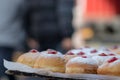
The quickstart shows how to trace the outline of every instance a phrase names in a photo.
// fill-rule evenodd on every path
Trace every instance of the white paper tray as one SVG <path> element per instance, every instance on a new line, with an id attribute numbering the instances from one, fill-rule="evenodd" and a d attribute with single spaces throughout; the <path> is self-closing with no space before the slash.
<path id="1" fill-rule="evenodd" d="M 5 60 L 4 61 L 4 65 L 8 70 L 7 69 L 6 73 L 12 75 L 27 76 L 37 77 L 44 78 L 52 80 L 59 80 L 57 79 L 62 80 L 120 80 L 120 77 L 112 76 L 101 75 L 93 74 L 72 74 L 58 73 L 54 73 L 50 71 L 42 69 L 35 69 L 30 67 L 23 64 L 18 63 Z"/>

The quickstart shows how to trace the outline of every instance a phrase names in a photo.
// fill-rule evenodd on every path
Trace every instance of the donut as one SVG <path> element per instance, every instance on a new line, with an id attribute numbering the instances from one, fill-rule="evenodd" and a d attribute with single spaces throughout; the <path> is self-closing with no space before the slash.
<path id="1" fill-rule="evenodd" d="M 76 49 L 69 50 L 64 56 L 65 61 L 67 62 L 71 59 L 75 57 L 79 56 L 83 57 L 81 56 L 85 57 L 83 56 L 89 57 L 93 57 L 91 56 L 96 55 L 97 51 L 96 49 L 86 46 L 84 47 L 83 47 Z"/>
<path id="2" fill-rule="evenodd" d="M 103 49 L 98 49 L 97 55 L 92 57 L 92 59 L 96 61 L 98 65 L 99 66 L 103 64 L 106 60 L 112 57 L 118 55 L 114 53 L 105 48 L 101 48 Z"/>
<path id="3" fill-rule="evenodd" d="M 27 65 L 31 67 L 34 67 L 34 64 L 36 60 L 40 55 L 40 54 L 37 50 L 33 49 L 28 52 L 20 56 L 17 60 L 18 63 L 21 63 Z"/>
<path id="4" fill-rule="evenodd" d="M 59 52 L 55 50 L 49 49 L 45 51 L 42 51 L 40 55 L 42 55 L 38 57 L 34 66 L 34 68 L 38 68 L 39 69 L 40 68 L 48 70 L 54 72 L 59 72 L 64 73 L 65 71 L 65 63 L 62 53 Z"/>
<path id="5" fill-rule="evenodd" d="M 109 59 L 100 66 L 98 68 L 97 73 L 100 74 L 105 75 L 109 75 L 120 76 L 120 57 L 113 57 Z"/>
<path id="6" fill-rule="evenodd" d="M 71 59 L 80 55 L 81 55 L 81 56 L 85 54 L 84 51 L 83 53 L 81 49 L 71 49 L 73 50 L 69 50 L 64 56 L 65 61 L 67 62 Z"/>
<path id="7" fill-rule="evenodd" d="M 80 57 L 76 57 L 71 59 L 66 63 L 66 71 L 64 71 L 68 74 L 96 74 L 97 72 L 97 66 L 98 68 L 97 64 L 93 59 L 89 58 L 85 57 L 87 58 Z"/>

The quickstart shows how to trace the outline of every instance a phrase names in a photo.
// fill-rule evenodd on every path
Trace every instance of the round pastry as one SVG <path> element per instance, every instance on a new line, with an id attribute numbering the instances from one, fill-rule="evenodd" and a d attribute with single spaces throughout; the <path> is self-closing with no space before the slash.
<path id="1" fill-rule="evenodd" d="M 71 74 L 85 74 L 83 73 L 88 74 L 96 74 L 97 72 L 97 66 L 98 68 L 97 64 L 93 59 L 85 57 L 85 58 L 80 57 L 76 57 L 71 59 L 67 62 L 66 67 L 66 73 Z"/>
<path id="2" fill-rule="evenodd" d="M 39 55 L 39 59 L 38 57 L 34 66 L 34 68 L 40 68 L 48 70 L 55 72 L 59 72 L 64 73 L 65 71 L 65 62 L 63 58 L 63 56 L 60 52 L 50 49 L 49 49 L 46 51 L 41 52 L 40 56 L 41 55 L 40 57 Z"/>
<path id="3" fill-rule="evenodd" d="M 111 58 L 105 62 L 100 66 L 98 68 L 97 72 L 98 74 L 109 75 L 120 76 L 120 58 L 118 57 L 113 57 Z"/>
<path id="4" fill-rule="evenodd" d="M 87 46 L 85 47 L 84 47 L 77 49 L 73 49 L 67 52 L 64 56 L 65 61 L 68 62 L 68 60 L 69 60 L 75 57 L 80 56 L 85 56 L 90 57 L 97 54 L 94 53 L 97 53 L 97 50 L 93 48 L 91 48 Z"/>
<path id="5" fill-rule="evenodd" d="M 31 67 L 33 67 L 36 60 L 40 55 L 40 54 L 37 50 L 33 49 L 29 51 L 29 52 L 22 55 L 17 59 L 17 62 L 27 65 Z"/>
<path id="6" fill-rule="evenodd" d="M 97 56 L 93 56 L 92 59 L 96 61 L 99 67 L 101 64 L 102 64 L 108 59 L 114 56 L 116 56 L 116 54 L 112 52 L 105 48 L 103 49 L 99 49 L 97 53 Z"/>
<path id="7" fill-rule="evenodd" d="M 67 62 L 71 59 L 80 55 L 80 56 L 85 55 L 84 51 L 83 53 L 81 49 L 71 49 L 73 50 L 69 50 L 64 56 L 65 62 Z"/>

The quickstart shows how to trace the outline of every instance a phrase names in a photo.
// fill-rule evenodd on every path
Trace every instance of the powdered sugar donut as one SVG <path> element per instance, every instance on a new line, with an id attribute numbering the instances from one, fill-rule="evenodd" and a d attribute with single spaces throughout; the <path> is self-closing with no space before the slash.
<path id="1" fill-rule="evenodd" d="M 69 51 L 64 55 L 64 58 L 67 63 L 68 61 L 69 60 L 75 57 L 79 56 L 80 53 L 80 56 L 85 55 L 84 51 L 83 53 L 81 49 L 73 49 Z"/>
<path id="2" fill-rule="evenodd" d="M 66 61 L 66 62 L 71 59 L 78 56 L 85 57 L 92 57 L 94 55 L 98 55 L 94 53 L 97 53 L 97 50 L 93 48 L 89 47 L 85 46 L 87 47 L 83 47 L 78 49 L 73 49 L 69 51 L 65 54 L 64 58 Z M 93 54 L 92 55 L 92 53 L 93 53 Z"/>
<path id="3" fill-rule="evenodd" d="M 83 73 L 93 74 L 97 73 L 97 66 L 98 68 L 97 64 L 93 59 L 89 58 L 76 57 L 71 59 L 67 62 L 66 67 L 66 73 L 73 74 L 85 74 Z"/>
<path id="4" fill-rule="evenodd" d="M 101 48 L 103 49 L 99 49 L 97 53 L 97 56 L 93 56 L 92 59 L 94 59 L 97 63 L 99 65 L 103 64 L 106 60 L 112 57 L 118 55 L 114 53 L 105 48 Z"/>
<path id="5" fill-rule="evenodd" d="M 33 49 L 28 52 L 20 56 L 17 60 L 17 62 L 27 65 L 31 67 L 34 67 L 34 63 L 35 63 L 37 58 L 40 56 L 40 52 L 36 51 L 38 50 Z"/>
<path id="6" fill-rule="evenodd" d="M 100 74 L 107 75 L 111 75 L 120 76 L 120 57 L 113 57 L 109 59 L 104 63 L 100 66 L 98 68 L 97 73 Z"/>
<path id="7" fill-rule="evenodd" d="M 40 56 L 41 55 L 38 59 L 37 59 L 35 64 L 34 67 L 35 68 L 41 68 L 49 70 L 55 72 L 63 72 L 61 73 L 65 72 L 65 62 L 63 58 L 63 56 L 60 52 L 50 49 L 49 49 L 46 51 L 41 52 Z"/>
<path id="8" fill-rule="evenodd" d="M 98 67 L 99 66 L 102 65 L 105 61 L 114 56 L 93 56 L 92 59 L 97 62 Z M 103 55 L 103 54 L 102 53 L 102 55 Z"/>

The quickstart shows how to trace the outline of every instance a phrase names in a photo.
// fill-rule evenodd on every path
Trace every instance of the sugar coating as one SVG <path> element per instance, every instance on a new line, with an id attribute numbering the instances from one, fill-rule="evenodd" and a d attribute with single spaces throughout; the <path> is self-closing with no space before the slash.
<path id="1" fill-rule="evenodd" d="M 120 59 L 117 60 L 108 64 L 110 64 L 110 66 L 114 66 L 118 64 L 120 65 Z"/>
<path id="2" fill-rule="evenodd" d="M 75 54 L 77 54 L 83 50 L 78 49 L 74 49 L 69 52 L 71 52 Z"/>
<path id="3" fill-rule="evenodd" d="M 73 49 L 69 51 L 68 52 L 74 53 L 72 54 L 76 55 L 80 52 L 83 52 L 83 50 L 77 49 Z"/>
<path id="4" fill-rule="evenodd" d="M 83 47 L 79 49 L 73 49 L 67 52 L 69 53 L 70 52 L 74 55 L 84 56 L 82 55 L 89 57 L 98 56 L 102 54 L 105 54 L 106 56 L 110 56 L 119 55 L 112 52 L 106 48 L 103 48 L 103 47 L 99 49 L 91 48 L 93 47 L 89 47 L 85 48 L 87 47 Z M 81 55 L 77 53 L 80 53 L 81 52 L 85 53 Z M 111 54 L 112 54 L 113 55 L 111 55 Z"/>
<path id="5" fill-rule="evenodd" d="M 73 49 L 67 52 L 69 53 L 70 52 L 74 54 L 75 55 L 76 55 L 81 52 L 86 53 L 83 55 L 90 55 L 90 52 L 93 50 L 97 50 L 94 48 L 88 48 L 82 47 L 84 48 L 77 49 Z"/>
<path id="6" fill-rule="evenodd" d="M 106 48 L 100 48 L 99 50 L 108 52 L 112 52 L 110 49 Z M 114 52 L 113 51 L 113 53 L 114 53 Z M 115 52 L 115 54 L 116 54 L 116 53 Z"/>
<path id="7" fill-rule="evenodd" d="M 98 54 L 97 52 L 98 55 L 102 53 L 106 53 L 104 54 L 108 55 L 112 53 L 113 54 L 116 54 L 110 51 L 98 50 Z"/>
<path id="8" fill-rule="evenodd" d="M 113 56 L 119 59 L 114 61 L 110 63 L 107 61 L 111 59 L 114 57 L 110 56 L 112 57 L 108 57 L 110 58 L 108 59 L 100 66 L 98 67 L 100 68 L 104 67 L 106 64 L 106 63 L 110 65 L 108 66 L 112 66 L 110 67 L 115 66 L 118 64 L 120 65 L 120 56 Z"/>
<path id="9" fill-rule="evenodd" d="M 30 57 L 30 58 L 34 59 L 40 55 L 40 52 L 35 52 L 37 53 L 32 52 L 28 52 L 22 55 L 24 56 L 28 56 L 26 58 Z"/>
<path id="10" fill-rule="evenodd" d="M 98 66 L 103 64 L 105 61 L 113 57 L 111 56 L 93 56 L 92 59 L 97 62 Z"/>
<path id="11" fill-rule="evenodd" d="M 72 59 L 68 61 L 68 64 L 75 63 L 81 63 L 86 64 L 97 65 L 97 64 L 93 59 L 89 58 L 87 58 L 75 57 L 76 58 L 72 58 Z"/>
<path id="12" fill-rule="evenodd" d="M 110 63 L 110 65 L 115 65 L 119 63 L 120 65 L 120 56 L 113 56 L 119 59 L 117 60 L 116 60 Z M 113 58 L 114 57 L 112 57 L 107 60 L 107 61 Z"/>
<path id="13" fill-rule="evenodd" d="M 57 53 L 55 54 L 49 54 L 48 51 L 42 51 L 40 55 L 46 57 L 63 57 L 62 53 L 61 53 L 57 51 Z"/>

